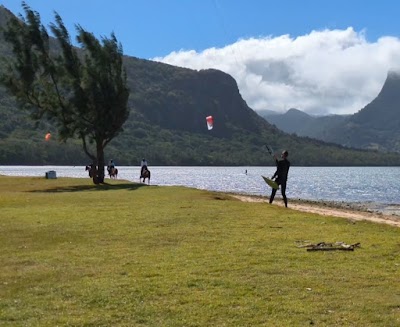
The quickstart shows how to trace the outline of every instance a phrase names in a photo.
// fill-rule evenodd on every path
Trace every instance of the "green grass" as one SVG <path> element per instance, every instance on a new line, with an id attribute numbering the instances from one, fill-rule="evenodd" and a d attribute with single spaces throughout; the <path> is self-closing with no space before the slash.
<path id="1" fill-rule="evenodd" d="M 146 186 L 124 181 L 108 181 L 108 185 L 96 186 L 88 179 L 57 179 L 2 177 L 0 182 L 0 326 L 311 326 L 400 326 L 400 230 L 394 227 L 366 222 L 351 222 L 343 218 L 325 217 L 261 203 L 246 203 L 233 199 L 229 195 L 179 187 Z M 361 248 L 354 251 L 309 252 L 296 246 L 296 241 L 361 243 Z"/>

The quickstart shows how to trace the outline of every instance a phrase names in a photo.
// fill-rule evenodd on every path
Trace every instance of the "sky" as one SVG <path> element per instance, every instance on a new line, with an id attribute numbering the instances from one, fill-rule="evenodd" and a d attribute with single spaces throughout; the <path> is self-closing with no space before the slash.
<path id="1" fill-rule="evenodd" d="M 25 2 L 41 15 L 42 22 L 45 26 L 54 21 L 54 10 L 60 15 L 73 39 L 77 23 L 97 37 L 108 36 L 113 32 L 122 45 L 125 55 L 157 61 L 198 70 L 212 68 L 222 70 L 235 78 L 243 98 L 252 109 L 285 112 L 292 107 L 311 114 L 319 115 L 336 114 L 352 114 L 360 110 L 379 94 L 389 71 L 400 70 L 400 0 L 274 0 L 79 0 L 31 0 Z M 15 14 L 23 13 L 20 0 L 0 0 L 1 4 Z"/>

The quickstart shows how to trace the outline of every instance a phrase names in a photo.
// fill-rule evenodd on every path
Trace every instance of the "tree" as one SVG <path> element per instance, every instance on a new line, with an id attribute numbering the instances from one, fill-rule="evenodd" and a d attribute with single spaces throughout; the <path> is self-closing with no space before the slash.
<path id="1" fill-rule="evenodd" d="M 68 138 L 81 138 L 84 151 L 98 169 L 92 181 L 101 184 L 104 180 L 104 169 L 105 163 L 104 150 L 108 143 L 122 131 L 122 127 L 130 114 L 127 106 L 129 95 L 126 72 L 123 66 L 123 54 L 122 47 L 112 32 L 110 39 L 102 36 L 100 41 L 91 33 L 84 30 L 80 25 L 75 25 L 77 33 L 76 39 L 82 50 L 73 47 L 70 36 L 60 16 L 55 12 L 55 22 L 49 26 L 54 38 L 50 37 L 46 28 L 42 25 L 39 13 L 33 10 L 23 1 L 22 6 L 26 16 L 12 17 L 3 33 L 5 39 L 13 48 L 14 60 L 8 60 L 6 71 L 0 81 L 19 102 L 21 106 L 29 110 L 32 118 L 36 120 L 46 119 L 57 126 L 60 140 L 65 142 Z"/>

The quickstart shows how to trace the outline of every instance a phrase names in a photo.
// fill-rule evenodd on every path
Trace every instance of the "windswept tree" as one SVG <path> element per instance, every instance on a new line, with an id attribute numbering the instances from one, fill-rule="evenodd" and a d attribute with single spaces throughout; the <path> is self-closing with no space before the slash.
<path id="1" fill-rule="evenodd" d="M 29 109 L 32 118 L 36 120 L 46 119 L 56 125 L 60 140 L 65 142 L 68 138 L 81 138 L 84 151 L 98 169 L 93 178 L 95 183 L 103 183 L 105 161 L 104 150 L 108 143 L 122 131 L 122 127 L 129 115 L 128 103 L 129 93 L 126 74 L 123 64 L 123 54 L 122 47 L 112 32 L 110 38 L 102 37 L 100 41 L 91 33 L 84 30 L 80 25 L 76 25 L 77 34 L 76 39 L 80 49 L 73 46 L 68 32 L 60 16 L 54 12 L 55 22 L 50 24 L 49 28 L 54 37 L 50 37 L 46 28 L 41 22 L 40 15 L 23 2 L 22 6 L 26 16 L 12 17 L 3 32 L 6 41 L 12 45 L 14 60 L 8 62 L 6 71 L 1 80 L 2 84 L 14 95 L 23 108 Z"/>

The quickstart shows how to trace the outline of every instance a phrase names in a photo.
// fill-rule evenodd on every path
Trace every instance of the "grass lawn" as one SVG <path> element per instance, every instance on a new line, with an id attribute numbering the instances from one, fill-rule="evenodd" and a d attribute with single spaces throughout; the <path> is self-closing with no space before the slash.
<path id="1" fill-rule="evenodd" d="M 59 178 L 54 180 L 34 177 L 0 177 L 0 326 L 311 326 L 400 326 L 400 230 L 394 227 L 366 222 L 351 222 L 343 218 L 325 217 L 261 203 L 240 202 L 226 194 L 179 187 L 149 186 L 123 181 L 107 181 L 106 185 L 96 186 L 88 179 Z M 362 246 L 354 251 L 309 252 L 297 246 L 302 240 L 313 243 L 342 241 L 349 244 L 360 242 Z"/>

